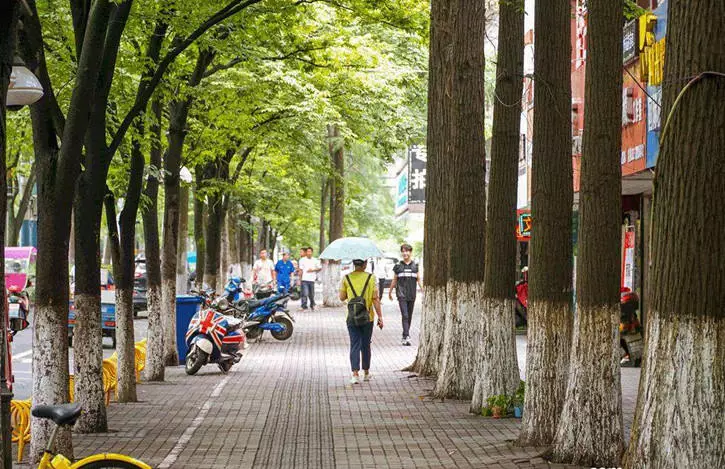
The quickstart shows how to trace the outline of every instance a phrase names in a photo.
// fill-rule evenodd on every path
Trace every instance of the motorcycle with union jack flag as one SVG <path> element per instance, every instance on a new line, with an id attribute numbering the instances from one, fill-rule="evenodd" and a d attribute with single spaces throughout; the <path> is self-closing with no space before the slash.
<path id="1" fill-rule="evenodd" d="M 202 366 L 212 363 L 216 363 L 221 371 L 226 374 L 234 364 L 239 362 L 242 357 L 242 350 L 246 340 L 245 335 L 241 330 L 244 321 L 233 317 L 225 315 L 211 308 L 202 308 L 192 317 L 185 336 L 185 340 L 187 347 L 185 370 L 188 375 L 194 375 Z"/>

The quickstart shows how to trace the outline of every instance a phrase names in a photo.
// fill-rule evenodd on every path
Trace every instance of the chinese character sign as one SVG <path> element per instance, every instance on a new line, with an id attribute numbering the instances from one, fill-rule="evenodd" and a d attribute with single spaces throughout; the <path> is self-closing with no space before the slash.
<path id="1" fill-rule="evenodd" d="M 396 183 L 397 183 L 396 196 L 396 205 L 395 210 L 396 216 L 400 215 L 406 212 L 408 208 L 408 172 L 407 167 L 404 167 L 397 176 Z"/>
<path id="2" fill-rule="evenodd" d="M 425 146 L 419 146 L 415 145 L 410 147 L 408 152 L 409 162 L 408 193 L 408 203 L 425 203 L 426 175 L 427 150 Z"/>

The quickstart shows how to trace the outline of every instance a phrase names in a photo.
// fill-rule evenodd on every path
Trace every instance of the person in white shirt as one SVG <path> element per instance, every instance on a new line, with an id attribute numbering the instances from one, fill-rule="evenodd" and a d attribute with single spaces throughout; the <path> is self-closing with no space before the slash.
<path id="1" fill-rule="evenodd" d="M 301 308 L 306 311 L 309 300 L 310 309 L 314 311 L 315 303 L 315 294 L 314 290 L 317 274 L 321 269 L 320 261 L 316 258 L 312 258 L 313 250 L 312 246 L 305 249 L 305 257 L 300 258 L 298 265 L 301 276 Z"/>
<path id="2" fill-rule="evenodd" d="M 267 250 L 260 250 L 260 258 L 253 264 L 253 284 L 260 285 L 273 284 L 276 279 L 276 273 L 274 269 L 274 264 L 272 260 L 268 259 L 267 255 Z"/>

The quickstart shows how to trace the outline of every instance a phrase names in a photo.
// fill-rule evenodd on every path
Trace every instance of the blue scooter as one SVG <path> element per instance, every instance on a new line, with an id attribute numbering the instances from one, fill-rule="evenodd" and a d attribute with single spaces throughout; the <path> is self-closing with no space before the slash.
<path id="1" fill-rule="evenodd" d="M 243 329 L 245 334 L 248 339 L 260 338 L 265 330 L 268 330 L 275 339 L 283 341 L 290 338 L 294 329 L 294 319 L 286 307 L 289 300 L 289 295 L 285 294 L 279 294 L 260 300 L 253 299 L 247 300 L 241 300 L 232 306 L 235 311 L 235 315 L 244 320 Z"/>
<path id="2" fill-rule="evenodd" d="M 211 308 L 205 309 L 203 308 L 192 317 L 185 336 L 187 351 L 185 366 L 185 370 L 188 375 L 194 375 L 204 365 L 210 363 L 216 363 L 222 372 L 226 374 L 234 364 L 239 362 L 243 356 L 241 350 L 244 346 L 245 336 L 240 330 L 244 322 L 234 317 L 227 316 Z"/>
<path id="3" fill-rule="evenodd" d="M 229 278 L 224 290 L 224 296 L 229 303 L 235 303 L 239 301 L 244 298 L 243 284 L 246 280 L 240 277 L 233 276 Z"/>

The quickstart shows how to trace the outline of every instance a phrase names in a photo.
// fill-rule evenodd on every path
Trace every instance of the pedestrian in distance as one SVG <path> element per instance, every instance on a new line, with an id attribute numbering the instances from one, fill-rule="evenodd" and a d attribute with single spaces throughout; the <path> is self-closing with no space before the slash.
<path id="1" fill-rule="evenodd" d="M 305 256 L 300 259 L 298 264 L 301 275 L 301 306 L 302 310 L 306 310 L 309 302 L 310 309 L 314 312 L 315 304 L 315 283 L 317 276 L 317 272 L 321 271 L 321 265 L 319 259 L 313 257 L 313 248 L 308 246 L 305 250 Z"/>
<path id="2" fill-rule="evenodd" d="M 408 243 L 401 246 L 402 261 L 396 264 L 393 270 L 394 275 L 392 281 L 389 291 L 389 298 L 392 302 L 393 296 L 393 290 L 395 290 L 401 314 L 402 322 L 402 345 L 407 346 L 411 346 L 410 337 L 410 327 L 416 299 L 417 287 L 423 288 L 419 275 L 419 269 L 418 264 L 413 261 L 411 257 L 412 253 L 412 248 Z"/>
<path id="3" fill-rule="evenodd" d="M 371 377 L 370 373 L 371 355 L 371 343 L 375 314 L 377 312 L 377 325 L 382 331 L 383 325 L 382 310 L 377 290 L 377 283 L 374 275 L 366 272 L 367 260 L 353 259 L 354 271 L 344 277 L 341 283 L 339 293 L 339 299 L 347 302 L 347 314 L 346 319 L 350 342 L 350 361 L 352 373 L 350 384 L 360 384 L 360 373 L 361 366 L 364 373 L 363 380 L 368 382 Z"/>
<path id="4" fill-rule="evenodd" d="M 271 285 L 275 282 L 276 278 L 275 266 L 272 260 L 268 259 L 268 254 L 266 249 L 262 249 L 260 252 L 260 256 L 258 260 L 256 260 L 253 266 L 253 285 Z"/>
<path id="5" fill-rule="evenodd" d="M 296 269 L 290 258 L 289 252 L 284 252 L 281 259 L 276 263 L 275 270 L 278 288 L 278 292 L 285 294 L 291 289 L 291 276 L 295 271 Z"/>

